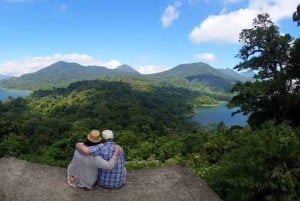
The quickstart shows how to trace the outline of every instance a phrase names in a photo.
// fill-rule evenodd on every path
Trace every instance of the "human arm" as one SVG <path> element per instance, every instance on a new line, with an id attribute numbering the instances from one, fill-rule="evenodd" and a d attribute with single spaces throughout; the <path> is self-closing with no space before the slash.
<path id="1" fill-rule="evenodd" d="M 76 150 L 85 155 L 89 155 L 89 150 L 87 146 L 82 143 L 76 143 L 76 147 L 75 145 Z"/>
<path id="2" fill-rule="evenodd" d="M 110 160 L 108 161 L 104 160 L 101 156 L 95 156 L 95 163 L 96 167 L 100 168 L 101 169 L 113 169 L 117 162 L 117 158 L 119 154 L 120 150 L 120 146 L 119 145 L 115 145 L 114 148 L 114 153 Z"/>

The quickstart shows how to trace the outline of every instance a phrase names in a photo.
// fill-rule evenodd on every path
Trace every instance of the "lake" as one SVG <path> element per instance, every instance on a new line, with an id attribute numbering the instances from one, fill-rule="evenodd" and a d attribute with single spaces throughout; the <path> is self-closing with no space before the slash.
<path id="1" fill-rule="evenodd" d="M 14 98 L 18 97 L 22 97 L 30 95 L 32 93 L 29 91 L 23 91 L 13 90 L 1 89 L 0 87 L 0 100 L 3 101 L 7 100 L 9 97 L 10 96 Z"/>
<path id="2" fill-rule="evenodd" d="M 191 117 L 188 118 L 188 120 L 194 121 L 204 126 L 207 126 L 211 124 L 215 124 L 221 122 L 222 120 L 224 124 L 228 126 L 234 125 L 238 125 L 243 126 L 247 125 L 247 121 L 248 117 L 241 114 L 236 114 L 232 118 L 231 113 L 237 110 L 237 108 L 228 109 L 225 103 L 217 106 L 209 107 L 200 107 L 197 109 L 197 113 Z"/>

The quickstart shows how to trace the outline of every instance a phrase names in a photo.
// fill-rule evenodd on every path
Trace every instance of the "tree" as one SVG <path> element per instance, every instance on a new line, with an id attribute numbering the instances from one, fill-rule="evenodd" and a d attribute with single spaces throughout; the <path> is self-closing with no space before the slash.
<path id="1" fill-rule="evenodd" d="M 5 156 L 14 156 L 18 157 L 22 155 L 22 154 L 26 154 L 30 152 L 30 147 L 28 139 L 26 136 L 21 134 L 21 135 L 13 133 L 11 133 L 5 137 L 1 143 L 0 141 L 0 157 Z"/>
<path id="2" fill-rule="evenodd" d="M 293 21 L 297 22 L 297 25 L 300 26 L 300 3 L 297 7 L 297 9 L 293 14 Z"/>
<path id="3" fill-rule="evenodd" d="M 215 165 L 215 167 L 208 170 L 203 177 L 214 190 L 223 200 L 230 201 L 299 201 L 300 191 L 300 167 L 299 130 L 291 127 L 285 124 L 275 125 L 270 121 L 262 125 L 260 129 L 252 130 L 246 127 L 234 134 L 225 138 L 226 142 L 226 150 L 222 156 Z M 220 144 L 218 140 L 219 136 L 205 143 L 214 141 Z M 220 139 L 224 139 L 224 134 Z"/>
<path id="4" fill-rule="evenodd" d="M 273 23 L 268 14 L 260 14 L 253 20 L 253 27 L 250 29 L 244 29 L 240 34 L 240 40 L 244 43 L 237 56 L 243 60 L 234 68 L 238 70 L 251 69 L 257 72 L 254 77 L 255 81 L 249 81 L 245 83 L 236 83 L 231 91 L 236 94 L 232 99 L 228 105 L 230 108 L 237 107 L 241 108 L 233 114 L 241 112 L 245 114 L 249 114 L 249 119 L 248 123 L 251 125 L 259 125 L 268 120 L 272 120 L 278 123 L 288 121 L 295 126 L 300 125 L 300 120 L 298 120 L 295 114 L 300 111 L 300 101 L 299 80 L 300 76 L 299 69 L 299 59 L 300 43 L 299 39 L 294 40 L 289 34 L 281 34 L 278 29 Z"/>

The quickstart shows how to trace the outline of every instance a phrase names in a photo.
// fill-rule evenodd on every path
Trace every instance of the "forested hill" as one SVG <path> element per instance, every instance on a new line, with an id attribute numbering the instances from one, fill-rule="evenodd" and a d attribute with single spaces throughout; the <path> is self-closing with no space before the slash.
<path id="1" fill-rule="evenodd" d="M 137 135 L 149 135 L 153 136 L 158 135 L 162 136 L 183 131 L 188 132 L 194 129 L 193 124 L 184 120 L 184 115 L 191 112 L 193 108 L 192 101 L 199 93 L 183 89 L 162 86 L 158 87 L 146 84 L 142 85 L 139 83 L 127 83 L 115 81 L 103 81 L 96 80 L 92 81 L 83 81 L 72 83 L 68 88 L 59 88 L 52 90 L 35 91 L 31 96 L 25 98 L 19 98 L 4 102 L 0 102 L 0 108 L 1 114 L 0 125 L 6 125 L 0 127 L 1 140 L 13 138 L 17 133 L 20 143 L 16 151 L 8 142 L 7 147 L 4 142 L 0 144 L 0 156 L 6 154 L 18 156 L 18 152 L 23 155 L 30 155 L 30 158 L 38 158 L 37 160 L 55 161 L 55 164 L 64 163 L 69 160 L 73 152 L 75 140 L 84 138 L 90 129 L 112 129 L 116 132 L 123 132 L 128 131 Z M 134 143 L 135 137 L 133 137 L 133 141 L 128 143 Z M 47 156 L 50 152 L 53 156 Z"/>
<path id="2" fill-rule="evenodd" d="M 139 74 L 139 72 L 135 70 L 135 69 L 130 66 L 126 64 L 124 64 L 119 66 L 115 69 L 121 71 L 124 73 L 134 73 Z"/>
<path id="3" fill-rule="evenodd" d="M 223 91 L 228 92 L 236 81 L 243 81 L 241 75 L 237 76 L 231 76 L 225 73 L 220 70 L 214 68 L 207 64 L 202 62 L 197 63 L 181 64 L 169 70 L 151 75 L 149 76 L 163 81 L 166 80 L 179 83 L 185 82 L 185 83 L 189 82 L 193 84 L 194 83 L 202 83 L 202 85 L 209 88 L 213 91 Z"/>
<path id="4" fill-rule="evenodd" d="M 0 80 L 8 79 L 12 77 L 8 76 L 7 76 L 0 74 Z"/>
<path id="5" fill-rule="evenodd" d="M 204 63 L 200 63 L 182 64 L 164 72 L 150 75 L 143 75 L 139 73 L 134 69 L 132 67 L 125 64 L 120 66 L 115 69 L 109 69 L 105 67 L 97 66 L 83 66 L 76 63 L 69 63 L 60 61 L 42 69 L 36 72 L 5 80 L 0 80 L 0 87 L 21 89 L 28 90 L 49 89 L 63 87 L 67 87 L 70 83 L 78 81 L 99 79 L 114 80 L 125 80 L 132 79 L 157 81 L 167 83 L 174 86 L 187 88 L 208 93 L 223 92 L 228 93 L 237 80 L 242 81 L 242 76 L 237 73 L 233 77 Z"/>
<path id="6" fill-rule="evenodd" d="M 131 67 L 127 65 L 122 65 L 115 69 L 109 69 L 105 67 L 99 66 L 83 66 L 79 64 L 75 63 L 70 63 L 62 61 L 59 61 L 36 72 L 22 75 L 22 76 L 4 80 L 1 79 L 0 86 L 6 88 L 14 88 L 27 90 L 48 89 L 63 87 L 67 87 L 70 83 L 78 81 L 87 80 L 91 80 L 106 76 L 111 76 L 123 74 L 131 75 L 140 74 Z"/>

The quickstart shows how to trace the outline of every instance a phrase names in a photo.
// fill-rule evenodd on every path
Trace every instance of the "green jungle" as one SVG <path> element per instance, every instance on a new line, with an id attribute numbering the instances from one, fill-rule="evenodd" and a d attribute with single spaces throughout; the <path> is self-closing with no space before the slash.
<path id="1" fill-rule="evenodd" d="M 132 169 L 154 167 L 175 164 L 187 165 L 213 189 L 225 201 L 268 200 L 291 201 L 300 199 L 300 120 L 300 49 L 300 38 L 294 38 L 288 34 L 283 35 L 273 23 L 268 14 L 259 14 L 253 21 L 253 27 L 240 32 L 240 41 L 244 44 L 237 56 L 243 61 L 234 67 L 238 70 L 252 69 L 257 72 L 253 80 L 235 83 L 230 93 L 193 90 L 197 86 L 187 87 L 177 82 L 169 83 L 131 77 L 120 77 L 92 80 L 85 80 L 74 82 L 65 87 L 35 90 L 30 96 L 23 98 L 13 98 L 0 102 L 0 157 L 12 156 L 31 161 L 62 167 L 66 167 L 71 160 L 76 142 L 83 141 L 90 129 L 112 129 L 115 134 L 115 141 L 124 148 L 126 155 L 126 169 Z M 240 107 L 239 112 L 249 115 L 248 125 L 244 127 L 238 126 L 227 127 L 222 123 L 206 127 L 185 120 L 186 116 L 192 114 L 200 104 L 216 104 L 221 101 L 228 101 L 228 107 Z M 300 4 L 293 15 L 293 20 L 300 26 Z"/>

